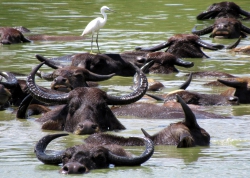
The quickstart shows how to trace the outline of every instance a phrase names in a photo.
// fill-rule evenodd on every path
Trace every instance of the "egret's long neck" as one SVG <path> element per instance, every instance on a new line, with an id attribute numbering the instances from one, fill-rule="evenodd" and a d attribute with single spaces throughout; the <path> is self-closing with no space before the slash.
<path id="1" fill-rule="evenodd" d="M 107 15 L 103 9 L 101 12 L 102 16 L 103 15 L 105 23 L 107 20 Z"/>

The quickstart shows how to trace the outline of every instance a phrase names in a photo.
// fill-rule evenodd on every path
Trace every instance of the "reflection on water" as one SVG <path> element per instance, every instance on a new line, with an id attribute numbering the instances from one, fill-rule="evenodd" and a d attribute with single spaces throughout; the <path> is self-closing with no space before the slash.
<path id="1" fill-rule="evenodd" d="M 32 34 L 65 35 L 74 35 L 79 36 L 88 22 L 94 18 L 100 15 L 100 7 L 106 5 L 116 11 L 116 13 L 108 13 L 108 20 L 104 28 L 100 30 L 99 43 L 102 52 L 119 52 L 132 50 L 137 46 L 151 46 L 164 41 L 176 33 L 189 33 L 194 25 L 209 26 L 213 21 L 196 21 L 195 16 L 212 4 L 213 0 L 203 1 L 196 0 L 190 1 L 181 0 L 177 2 L 172 0 L 164 1 L 131 1 L 127 2 L 121 1 L 64 1 L 56 2 L 47 0 L 43 1 L 28 1 L 24 2 L 19 0 L 12 1 L 2 0 L 0 4 L 1 20 L 1 26 L 24 26 L 30 29 Z M 184 149 L 178 149 L 173 146 L 157 146 L 153 157 L 141 166 L 133 167 L 115 167 L 108 169 L 94 170 L 84 176 L 91 177 L 159 177 L 165 176 L 170 177 L 205 177 L 209 176 L 216 177 L 249 177 L 250 154 L 249 145 L 250 132 L 248 128 L 250 124 L 249 117 L 249 105 L 238 105 L 240 106 L 214 107 L 202 108 L 203 110 L 232 117 L 232 119 L 198 120 L 200 126 L 206 129 L 211 136 L 211 143 L 209 147 L 199 147 Z M 8 175 L 8 177 L 62 177 L 58 172 L 60 166 L 45 165 L 38 161 L 33 152 L 34 146 L 38 139 L 49 133 L 55 133 L 50 131 L 41 131 L 40 124 L 34 121 L 38 116 L 24 120 L 16 119 L 12 112 L 17 108 L 0 111 L 0 165 L 1 175 Z M 20 72 L 27 75 L 38 62 L 34 56 L 38 54 L 48 57 L 55 57 L 75 53 L 90 51 L 90 35 L 86 40 L 74 41 L 39 41 L 28 44 L 20 44 L 5 46 L 0 46 L 0 70 Z M 185 59 L 195 63 L 194 67 L 189 69 L 178 67 L 181 73 L 166 75 L 147 75 L 150 77 L 161 82 L 165 85 L 165 89 L 157 93 L 165 93 L 177 88 L 186 78 L 184 75 L 192 71 L 218 70 L 238 76 L 249 76 L 249 56 L 236 54 L 226 50 L 215 51 L 203 50 L 211 59 Z M 116 133 L 123 136 L 143 136 L 140 130 L 143 126 L 151 135 L 161 130 L 172 122 L 176 122 L 179 120 L 148 120 L 132 118 L 119 118 L 128 130 Z M 100 88 L 112 94 L 123 94 L 130 91 L 132 77 L 116 77 L 100 83 Z M 206 93 L 219 93 L 227 89 L 223 87 L 206 87 L 202 84 L 214 79 L 204 79 L 194 78 L 188 89 L 194 91 Z M 56 140 L 49 145 L 49 149 L 55 149 L 59 150 L 73 145 L 82 143 L 83 136 L 70 135 Z M 227 44 L 231 44 L 236 40 L 212 40 L 206 35 L 201 38 L 206 42 Z M 246 10 L 250 11 L 249 1 L 240 0 L 236 2 Z M 141 147 L 130 147 L 126 149 L 136 154 L 140 154 Z M 38 84 L 49 88 L 50 83 L 36 78 Z M 249 45 L 249 37 L 242 40 L 241 45 Z M 43 66 L 42 71 L 53 71 L 49 67 Z M 244 25 L 250 26 L 250 21 L 243 21 Z"/>

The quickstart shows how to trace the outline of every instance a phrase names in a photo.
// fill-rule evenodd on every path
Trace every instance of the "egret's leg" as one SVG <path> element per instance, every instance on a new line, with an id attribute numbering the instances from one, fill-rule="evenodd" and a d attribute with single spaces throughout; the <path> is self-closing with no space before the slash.
<path id="1" fill-rule="evenodd" d="M 98 52 L 100 53 L 98 42 L 98 37 L 99 31 L 97 31 L 96 43 L 98 48 Z"/>
<path id="2" fill-rule="evenodd" d="M 91 52 L 89 53 L 92 53 L 92 51 L 93 39 L 94 34 L 92 34 L 91 47 Z"/>

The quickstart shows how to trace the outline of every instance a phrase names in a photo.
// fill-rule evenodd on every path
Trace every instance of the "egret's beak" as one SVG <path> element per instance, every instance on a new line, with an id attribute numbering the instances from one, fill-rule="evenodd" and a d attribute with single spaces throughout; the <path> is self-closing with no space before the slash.
<path id="1" fill-rule="evenodd" d="M 108 10 L 112 12 L 117 12 L 109 8 Z"/>

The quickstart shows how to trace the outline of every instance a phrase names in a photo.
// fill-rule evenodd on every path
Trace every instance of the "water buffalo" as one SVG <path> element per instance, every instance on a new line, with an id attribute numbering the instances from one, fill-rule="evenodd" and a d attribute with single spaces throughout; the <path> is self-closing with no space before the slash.
<path id="1" fill-rule="evenodd" d="M 10 95 L 8 102 L 9 104 L 14 106 L 18 106 L 26 95 L 27 95 L 26 89 L 26 81 L 21 79 L 17 79 L 15 74 L 11 72 L 0 72 L 0 76 L 3 76 L 5 79 L 5 81 L 0 81 L 0 84 L 4 86 L 4 88 L 8 89 L 10 93 L 11 97 Z"/>
<path id="2" fill-rule="evenodd" d="M 53 91 L 47 89 L 43 87 L 41 87 L 42 90 L 53 93 L 56 92 L 53 90 L 64 91 L 62 92 L 67 92 L 77 87 L 93 86 L 97 86 L 98 85 L 92 81 L 101 81 L 106 80 L 114 76 L 114 74 L 106 75 L 99 75 L 88 71 L 88 70 L 79 67 L 75 67 L 71 66 L 73 67 L 67 67 L 60 69 L 55 70 L 53 73 L 47 74 L 43 74 L 43 72 L 41 77 L 42 77 L 48 80 L 52 81 L 51 87 Z M 11 72 L 0 72 L 0 75 L 4 77 L 6 80 L 5 82 L 1 81 L 0 82 L 5 88 L 9 89 L 10 93 L 11 93 L 11 97 L 9 100 L 10 105 L 17 106 L 19 106 L 24 98 L 28 95 L 26 80 L 16 78 L 16 75 L 20 75 L 24 76 L 21 74 L 15 74 Z M 35 100 L 33 100 L 32 103 L 37 103 L 41 104 L 42 103 Z"/>
<path id="3" fill-rule="evenodd" d="M 25 75 L 17 73 L 9 72 L 0 72 L 0 76 L 2 76 L 7 80 L 5 81 L 0 81 L 0 84 L 4 86 L 7 90 L 8 89 L 11 95 L 11 96 L 8 101 L 9 104 L 13 106 L 19 106 L 23 100 L 29 93 L 28 94 L 28 89 L 26 84 L 26 80 L 21 79 L 17 79 L 16 75 L 17 76 L 25 76 Z M 49 90 L 43 87 L 41 87 L 39 88 L 46 92 L 49 92 Z M 36 100 L 34 100 L 33 103 L 41 103 Z"/>
<path id="4" fill-rule="evenodd" d="M 146 94 L 149 96 L 155 99 L 160 101 L 164 101 L 164 105 L 169 106 L 169 102 L 175 101 L 176 99 L 176 95 L 178 95 L 188 104 L 204 106 L 219 105 L 237 105 L 239 104 L 239 100 L 237 96 L 226 96 L 219 94 L 205 94 L 191 91 L 185 90 L 189 85 L 191 83 L 192 77 L 193 75 L 198 76 L 211 75 L 226 76 L 230 76 L 232 75 L 220 72 L 197 72 L 195 73 L 190 73 L 189 77 L 188 77 L 187 81 L 180 86 L 179 89 L 166 94 L 164 94 L 161 96 L 157 96 L 150 94 Z"/>
<path id="5" fill-rule="evenodd" d="M 36 85 L 34 80 L 36 72 L 45 63 L 42 63 L 35 67 L 27 78 L 27 85 L 30 93 L 32 97 L 40 101 L 47 103 L 62 104 L 55 109 L 44 114 L 38 121 L 43 123 L 42 129 L 53 130 L 63 130 L 77 134 L 89 134 L 100 131 L 113 130 L 121 130 L 125 128 L 118 120 L 114 115 L 108 106 L 109 105 L 120 105 L 129 104 L 134 102 L 138 100 L 144 95 L 146 91 L 148 86 L 147 79 L 144 73 L 140 69 L 136 67 L 136 71 L 138 75 L 137 83 L 137 87 L 135 91 L 129 94 L 122 96 L 115 96 L 109 95 L 105 92 L 99 89 L 99 88 L 81 87 L 76 88 L 68 93 L 58 94 L 53 94 L 46 92 L 42 90 Z"/>
<path id="6" fill-rule="evenodd" d="M 226 96 L 219 94 L 206 94 L 195 92 L 184 90 L 176 90 L 178 91 L 174 91 L 166 95 L 164 95 L 164 103 L 175 100 L 175 95 L 178 94 L 187 104 L 191 104 L 205 106 L 211 106 L 221 105 L 225 106 L 226 105 L 238 105 L 239 103 L 239 98 L 236 96 Z"/>
<path id="7" fill-rule="evenodd" d="M 206 86 L 226 86 L 221 83 L 217 81 L 217 78 L 235 78 L 237 77 L 228 73 L 217 71 L 200 71 L 198 72 L 192 72 L 192 76 L 198 78 L 209 78 L 213 79 L 211 78 L 216 78 L 216 81 L 214 81 L 214 80 L 203 84 Z"/>
<path id="8" fill-rule="evenodd" d="M 248 77 L 240 77 L 236 78 L 220 79 L 216 79 L 220 82 L 225 85 L 229 87 L 233 87 L 221 93 L 221 95 L 227 96 L 230 97 L 238 97 L 239 99 L 239 103 L 245 104 L 249 104 L 250 102 L 250 78 Z"/>
<path id="9" fill-rule="evenodd" d="M 179 90 L 166 94 L 160 96 L 152 94 L 146 93 L 147 97 L 147 102 L 138 102 L 123 106 L 113 106 L 111 109 L 116 116 L 130 116 L 142 118 L 163 119 L 174 119 L 178 118 L 183 117 L 183 113 L 180 105 L 176 103 L 176 94 L 181 95 L 178 97 L 182 97 L 185 102 L 189 104 L 192 108 L 197 118 L 207 119 L 216 118 L 229 118 L 226 117 L 198 110 L 200 105 L 238 105 L 239 101 L 238 97 L 234 96 L 227 96 L 216 94 L 218 95 L 208 94 L 201 94 L 193 92 L 185 91 L 185 90 L 189 85 L 192 79 L 192 74 L 191 72 L 188 78 L 180 87 L 179 85 Z M 149 103 L 149 97 L 154 99 L 158 101 L 165 101 L 163 105 Z"/>
<path id="10" fill-rule="evenodd" d="M 24 35 L 23 33 L 31 32 L 29 30 L 24 27 L 0 27 L 0 43 L 6 45 L 4 44 L 9 44 L 22 43 L 36 41 L 68 41 L 77 40 L 81 40 L 85 39 L 85 37 L 79 36 L 62 36 L 50 35 L 42 34 Z"/>
<path id="11" fill-rule="evenodd" d="M 154 61 L 154 65 L 148 69 L 149 70 L 144 72 L 149 73 L 162 73 L 166 74 L 176 72 L 178 72 L 174 65 L 188 68 L 194 66 L 193 62 L 183 61 L 185 60 L 180 59 L 169 53 L 161 52 L 150 53 L 146 52 L 138 52 L 126 52 L 119 54 L 96 54 L 84 53 L 74 54 L 56 58 L 48 59 L 40 55 L 37 55 L 37 59 L 41 62 L 45 62 L 45 64 L 54 68 L 60 68 L 65 67 L 56 61 L 61 60 L 72 61 L 70 66 L 76 66 L 84 68 L 92 72 L 103 75 L 107 75 L 113 73 L 120 76 L 134 76 L 135 72 L 135 68 L 131 67 L 130 62 L 134 64 L 139 67 L 141 67 L 148 62 L 152 60 Z"/>
<path id="12" fill-rule="evenodd" d="M 210 36 L 212 38 L 226 38 L 230 39 L 242 37 L 244 38 L 247 37 L 246 33 L 249 34 L 250 34 L 250 28 L 249 28 L 245 26 L 238 20 L 234 18 L 219 18 L 215 20 L 214 24 L 207 27 L 201 30 L 196 30 L 196 26 L 192 29 L 192 33 L 200 36 L 203 35 L 211 33 Z"/>
<path id="13" fill-rule="evenodd" d="M 153 103 L 142 102 L 138 102 L 127 105 L 119 106 L 115 106 L 111 107 L 112 112 L 118 117 L 121 117 L 126 116 L 139 118 L 154 119 L 176 119 L 184 117 L 183 111 L 179 105 L 176 104 L 175 100 L 174 102 L 161 105 Z M 207 112 L 199 110 L 199 107 L 192 105 L 192 108 L 195 115 L 197 119 L 228 119 L 229 117 L 224 116 Z"/>
<path id="14" fill-rule="evenodd" d="M 92 82 L 103 81 L 109 79 L 115 75 L 116 74 L 103 75 L 99 75 L 89 71 L 87 69 L 79 67 L 71 66 L 66 66 L 62 68 L 58 68 L 51 73 L 46 73 L 40 72 L 40 77 L 49 81 L 52 81 L 51 85 L 51 89 L 55 90 L 68 92 L 74 89 L 75 88 L 80 87 L 97 86 L 96 82 L 95 84 Z"/>
<path id="15" fill-rule="evenodd" d="M 236 4 L 233 2 L 229 2 L 225 1 L 225 2 L 214 3 L 210 6 L 208 7 L 206 11 L 203 12 L 196 16 L 197 20 L 201 20 L 218 18 L 222 17 L 233 18 L 244 18 L 244 17 L 248 18 L 250 17 L 250 13 L 242 9 Z"/>
<path id="16" fill-rule="evenodd" d="M 145 150 L 141 155 L 136 157 L 132 157 L 132 154 L 126 151 L 120 146 L 113 144 L 103 146 L 94 144 L 86 144 L 78 145 L 71 147 L 59 152 L 57 152 L 53 155 L 47 155 L 45 151 L 47 146 L 50 142 L 56 138 L 64 136 L 69 134 L 55 134 L 53 135 L 49 135 L 45 136 L 41 139 L 37 143 L 34 150 L 37 157 L 40 161 L 46 164 L 52 164 L 56 165 L 62 163 L 62 168 L 60 169 L 60 173 L 65 174 L 80 174 L 87 173 L 91 170 L 95 169 L 108 168 L 110 164 L 117 166 L 136 166 L 140 165 L 148 160 L 153 155 L 154 151 L 154 146 L 152 141 L 148 138 L 133 138 L 141 141 L 145 143 Z"/>
<path id="17" fill-rule="evenodd" d="M 21 31 L 20 31 L 17 29 L 10 27 L 0 27 L 0 43 L 4 45 L 5 45 L 8 44 L 6 45 L 12 44 L 19 43 L 32 42 L 29 39 L 25 38 Z"/>
<path id="18" fill-rule="evenodd" d="M 39 76 L 48 80 L 55 78 L 51 86 L 52 89 L 57 91 L 68 92 L 77 87 L 87 87 L 89 84 L 89 82 L 86 82 L 85 79 L 99 80 L 104 80 L 109 78 L 113 76 L 113 74 L 109 75 L 101 75 L 93 74 L 87 70 L 83 68 L 71 66 L 67 67 L 66 67 L 55 70 L 52 74 L 47 74 L 45 75 L 40 72 Z M 33 97 L 29 94 L 28 96 L 24 98 L 20 104 L 16 113 L 16 117 L 20 119 L 25 119 L 30 116 L 35 115 L 43 114 L 51 110 L 51 109 L 43 105 L 39 104 L 32 104 Z M 141 69 L 142 71 L 143 72 L 153 65 L 153 61 L 151 61 L 143 66 Z M 138 83 L 137 79 L 138 79 L 137 73 L 134 77 L 134 85 L 132 89 L 136 90 Z M 150 86 L 153 88 L 157 88 L 157 86 Z M 80 79 L 80 82 L 76 81 Z M 149 84 L 148 86 L 148 91 L 149 89 Z M 49 91 L 47 91 L 51 93 L 53 92 Z"/>
<path id="19" fill-rule="evenodd" d="M 228 73 L 217 71 L 199 71 L 197 72 L 192 72 L 192 77 L 202 78 L 206 77 L 204 78 L 209 78 L 207 77 L 212 78 L 232 78 L 236 77 Z M 185 75 L 187 76 L 190 74 Z"/>
<path id="20" fill-rule="evenodd" d="M 210 135 L 202 128 L 198 124 L 195 115 L 185 102 L 177 94 L 177 100 L 181 105 L 184 112 L 185 118 L 182 122 L 173 123 L 161 131 L 151 136 L 143 129 L 142 130 L 145 136 L 151 139 L 154 143 L 154 145 L 177 145 L 178 148 L 198 146 L 208 146 L 210 142 Z M 85 143 L 100 144 L 111 144 L 111 143 L 125 146 L 129 146 L 142 145 L 143 143 L 139 140 L 135 140 L 132 138 L 125 138 L 112 135 L 105 134 L 101 134 L 97 133 L 92 135 L 85 139 Z"/>
<path id="21" fill-rule="evenodd" d="M 201 49 L 201 47 L 212 50 L 216 50 L 224 48 L 224 46 L 222 45 L 216 45 L 207 43 L 201 40 L 199 36 L 198 35 L 190 34 L 176 34 L 168 39 L 168 41 L 152 47 L 148 47 L 144 48 L 140 47 L 136 47 L 136 50 L 143 51 L 151 52 L 160 50 L 164 48 L 168 47 L 166 51 L 180 58 L 209 58 Z"/>

